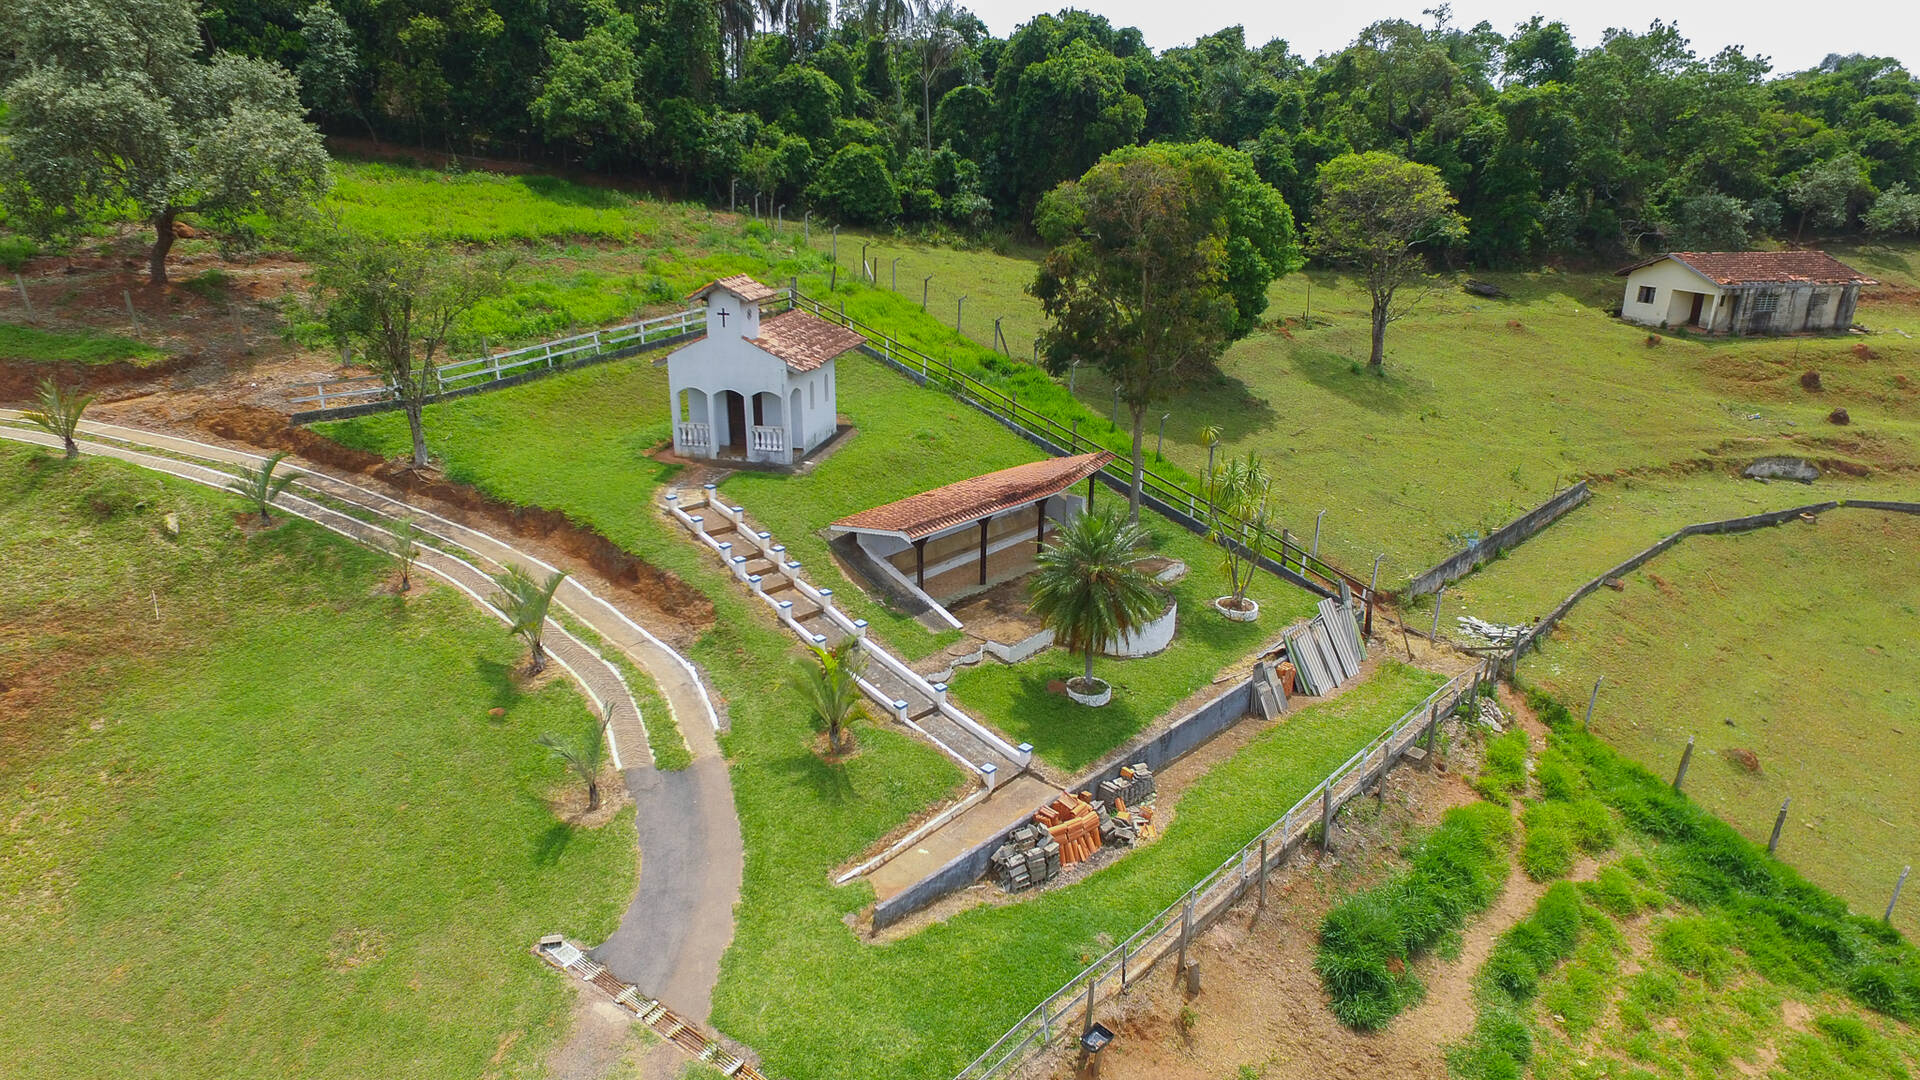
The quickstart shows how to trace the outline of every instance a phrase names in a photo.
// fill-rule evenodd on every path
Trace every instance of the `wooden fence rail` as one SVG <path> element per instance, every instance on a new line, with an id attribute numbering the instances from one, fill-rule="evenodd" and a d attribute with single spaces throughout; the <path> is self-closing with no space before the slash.
<path id="1" fill-rule="evenodd" d="M 1076 1038 L 1085 1031 L 1101 999 L 1118 995 L 1169 956 L 1183 952 L 1193 936 L 1209 927 L 1250 892 L 1262 888 L 1268 873 L 1282 866 L 1318 826 L 1324 831 L 1345 804 L 1372 788 L 1421 738 L 1430 738 L 1440 719 L 1477 692 L 1491 676 L 1490 663 L 1453 677 L 1345 762 L 1288 811 L 1142 927 L 1050 995 L 958 1074 L 954 1080 L 988 1080 L 1006 1076 L 1064 1032 Z"/>

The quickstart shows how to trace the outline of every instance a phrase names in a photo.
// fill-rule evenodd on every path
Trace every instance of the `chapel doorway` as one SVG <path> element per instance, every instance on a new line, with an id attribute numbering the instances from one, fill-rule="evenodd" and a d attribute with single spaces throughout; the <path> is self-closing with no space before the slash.
<path id="1" fill-rule="evenodd" d="M 728 437 L 728 448 L 740 456 L 745 456 L 747 442 L 747 427 L 744 397 L 737 391 L 728 390 L 723 392 L 726 401 Z"/>

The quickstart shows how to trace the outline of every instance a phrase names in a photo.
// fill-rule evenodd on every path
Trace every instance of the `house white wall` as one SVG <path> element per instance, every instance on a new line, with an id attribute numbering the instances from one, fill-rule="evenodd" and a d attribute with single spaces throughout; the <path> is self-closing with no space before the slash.
<path id="1" fill-rule="evenodd" d="M 831 360 L 811 372 L 796 372 L 783 360 L 749 343 L 760 331 L 761 307 L 724 288 L 708 293 L 707 335 L 674 351 L 668 359 L 669 401 L 675 452 L 684 456 L 713 456 L 739 453 L 749 460 L 790 463 L 830 439 L 836 430 L 837 414 L 835 362 Z M 746 429 L 754 427 L 757 401 L 760 425 L 787 429 L 787 452 L 753 451 Z M 686 444 L 682 424 L 708 424 L 712 442 L 705 450 Z M 736 430 L 728 407 L 727 392 L 740 394 L 740 430 Z M 722 309 L 729 313 L 723 327 L 719 315 Z"/>
<path id="2" fill-rule="evenodd" d="M 1620 316 L 1626 321 L 1653 327 L 1687 325 L 1691 316 L 1693 295 L 1704 295 L 1700 324 L 1704 327 L 1711 326 L 1717 329 L 1724 325 L 1727 312 L 1723 289 L 1679 262 L 1669 258 L 1635 270 L 1627 276 Z M 1654 291 L 1650 302 L 1639 300 L 1642 287 L 1651 287 Z M 1716 311 L 1716 299 L 1721 300 Z"/>

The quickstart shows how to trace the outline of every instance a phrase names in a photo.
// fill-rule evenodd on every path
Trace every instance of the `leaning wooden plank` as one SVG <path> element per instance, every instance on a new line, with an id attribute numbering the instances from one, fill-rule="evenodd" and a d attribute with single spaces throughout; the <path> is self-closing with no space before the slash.
<path id="1" fill-rule="evenodd" d="M 1303 649 L 1297 632 L 1289 632 L 1282 635 L 1287 648 L 1287 655 L 1295 670 L 1297 692 L 1313 696 L 1318 696 L 1318 689 Z"/>
<path id="2" fill-rule="evenodd" d="M 1329 629 L 1325 626 L 1324 621 L 1316 619 L 1310 628 L 1310 635 L 1322 658 L 1322 662 L 1329 674 L 1330 685 L 1335 688 L 1346 681 L 1348 676 L 1332 648 Z"/>
<path id="3" fill-rule="evenodd" d="M 1326 641 L 1330 645 L 1341 668 L 1343 680 L 1351 677 L 1358 672 L 1358 660 L 1340 626 L 1341 616 L 1337 607 L 1332 606 L 1331 601 L 1321 601 L 1321 614 L 1316 622 L 1321 628 Z"/>

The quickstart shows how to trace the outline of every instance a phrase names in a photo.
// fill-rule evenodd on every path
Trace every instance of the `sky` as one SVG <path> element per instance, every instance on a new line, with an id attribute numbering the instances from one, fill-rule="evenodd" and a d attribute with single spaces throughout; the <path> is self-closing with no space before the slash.
<path id="1" fill-rule="evenodd" d="M 1656 18 L 1674 20 L 1698 56 L 1710 56 L 1729 44 L 1741 44 L 1748 54 L 1770 57 L 1776 74 L 1816 66 L 1829 52 L 1892 55 L 1910 70 L 1920 68 L 1920 3 L 1913 0 L 1859 0 L 1833 9 L 1801 0 L 1749 0 L 1741 4 L 1691 7 L 1641 0 L 1546 7 L 1533 0 L 1458 0 L 1453 6 L 1453 23 L 1468 28 L 1484 19 L 1504 35 L 1536 13 L 1568 24 L 1581 48 L 1596 45 L 1609 26 L 1642 31 Z M 1256 46 L 1278 36 L 1307 59 L 1344 48 L 1366 24 L 1389 18 L 1428 22 L 1421 10 L 1437 6 L 1437 0 L 1381 0 L 1370 4 L 1249 2 L 1245 0 L 1057 0 L 960 0 L 1001 37 L 1038 13 L 1070 6 L 1102 14 L 1118 26 L 1138 26 L 1156 51 L 1189 43 L 1200 36 L 1237 23 L 1245 27 L 1248 44 Z"/>

